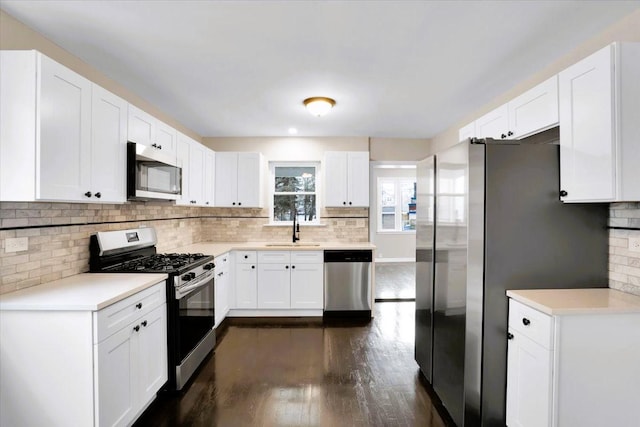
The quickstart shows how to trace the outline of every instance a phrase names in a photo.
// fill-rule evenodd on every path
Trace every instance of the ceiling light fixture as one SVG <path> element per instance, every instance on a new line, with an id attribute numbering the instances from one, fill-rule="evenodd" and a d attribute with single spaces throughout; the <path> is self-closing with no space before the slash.
<path id="1" fill-rule="evenodd" d="M 330 98 L 326 97 L 312 97 L 304 100 L 303 103 L 309 112 L 313 115 L 319 117 L 326 115 L 336 103 L 336 101 Z"/>

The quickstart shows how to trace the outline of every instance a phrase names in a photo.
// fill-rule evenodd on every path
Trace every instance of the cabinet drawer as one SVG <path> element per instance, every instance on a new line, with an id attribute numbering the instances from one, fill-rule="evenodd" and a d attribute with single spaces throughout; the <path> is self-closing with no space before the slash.
<path id="1" fill-rule="evenodd" d="M 512 299 L 509 299 L 509 328 L 526 336 L 544 347 L 548 349 L 553 349 L 553 333 L 554 321 L 552 317 Z"/>
<path id="2" fill-rule="evenodd" d="M 273 263 L 284 263 L 289 264 L 290 260 L 290 251 L 262 251 L 258 253 L 258 264 Z"/>
<path id="3" fill-rule="evenodd" d="M 291 264 L 300 264 L 317 263 L 321 264 L 324 263 L 324 251 L 291 251 Z"/>
<path id="4" fill-rule="evenodd" d="M 236 262 L 240 264 L 255 264 L 257 260 L 257 255 L 256 251 L 236 251 L 235 254 L 236 258 Z"/>
<path id="5" fill-rule="evenodd" d="M 129 297 L 94 313 L 95 324 L 94 344 L 98 343 L 112 335 L 139 317 L 148 313 L 160 305 L 166 303 L 166 282 L 163 281 L 155 285 Z"/>

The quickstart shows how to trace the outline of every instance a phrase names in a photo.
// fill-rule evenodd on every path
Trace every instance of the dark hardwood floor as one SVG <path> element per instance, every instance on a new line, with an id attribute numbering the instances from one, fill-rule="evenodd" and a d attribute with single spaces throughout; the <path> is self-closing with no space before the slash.
<path id="1" fill-rule="evenodd" d="M 375 296 L 376 300 L 392 300 L 403 299 L 401 300 L 411 299 L 415 300 L 416 291 L 415 288 L 415 262 L 385 263 L 375 263 Z"/>
<path id="2" fill-rule="evenodd" d="M 242 324 L 229 326 L 212 355 L 206 360 L 185 392 L 178 396 L 160 395 L 137 422 L 136 426 L 404 426 L 445 427 L 423 382 L 414 359 L 414 302 L 377 303 L 373 321 L 354 324 L 340 321 L 261 326 Z"/>

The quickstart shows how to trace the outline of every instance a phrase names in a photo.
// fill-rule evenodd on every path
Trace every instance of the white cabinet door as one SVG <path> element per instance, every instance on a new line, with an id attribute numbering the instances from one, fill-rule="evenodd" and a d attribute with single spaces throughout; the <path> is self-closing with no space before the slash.
<path id="1" fill-rule="evenodd" d="M 178 165 L 182 171 L 182 183 L 181 187 L 182 193 L 179 199 L 175 200 L 177 205 L 192 205 L 192 199 L 190 196 L 191 176 L 189 172 L 191 167 L 190 164 L 190 140 L 184 135 L 180 134 L 177 143 L 176 156 Z"/>
<path id="2" fill-rule="evenodd" d="M 204 194 L 204 205 L 210 207 L 214 206 L 214 200 L 215 192 L 214 194 L 215 182 L 215 151 L 205 148 L 206 152 L 205 157 L 205 171 Z"/>
<path id="3" fill-rule="evenodd" d="M 257 308 L 257 273 L 256 264 L 236 264 L 235 273 L 236 308 Z"/>
<path id="4" fill-rule="evenodd" d="M 126 199 L 125 166 L 126 162 L 127 120 L 128 103 L 115 95 L 98 86 L 93 83 L 92 88 L 91 153 L 91 191 L 96 201 L 116 203 L 124 203 Z"/>
<path id="5" fill-rule="evenodd" d="M 324 290 L 323 276 L 324 264 L 304 264 L 292 263 L 291 268 L 291 309 L 323 309 L 323 288 Z"/>
<path id="6" fill-rule="evenodd" d="M 156 135 L 156 124 L 157 120 L 152 116 L 144 111 L 132 105 L 129 105 L 128 110 L 128 141 L 134 142 L 148 146 L 150 146 L 155 143 Z"/>
<path id="7" fill-rule="evenodd" d="M 137 379 L 137 359 L 134 327 L 125 327 L 102 342 L 96 345 L 97 349 L 97 373 L 96 380 L 97 404 L 96 419 L 100 426 L 126 425 L 135 416 Z"/>
<path id="8" fill-rule="evenodd" d="M 480 138 L 485 138 L 504 139 L 513 136 L 509 135 L 508 110 L 507 104 L 505 104 L 488 113 L 476 120 L 475 124 L 477 136 Z"/>
<path id="9" fill-rule="evenodd" d="M 236 152 L 217 152 L 215 158 L 215 207 L 235 207 L 237 204 L 237 192 L 238 181 L 237 177 L 238 165 L 238 157 Z"/>
<path id="10" fill-rule="evenodd" d="M 164 153 L 172 156 L 176 156 L 177 140 L 177 131 L 170 126 L 159 120 L 156 120 L 155 142 L 158 149 Z"/>
<path id="11" fill-rule="evenodd" d="M 140 319 L 140 329 L 138 337 L 138 356 L 139 382 L 138 387 L 140 399 L 140 404 L 144 405 L 152 400 L 160 388 L 168 380 L 168 367 L 167 352 L 165 351 L 167 344 L 167 306 L 163 304 Z"/>
<path id="12" fill-rule="evenodd" d="M 552 383 L 552 350 L 547 349 L 514 330 L 508 329 L 513 337 L 508 343 L 507 394 L 506 423 L 510 427 L 526 427 L 549 426 L 551 421 Z"/>
<path id="13" fill-rule="evenodd" d="M 192 141 L 190 147 L 189 176 L 190 190 L 189 188 L 190 197 L 193 201 L 193 204 L 201 206 L 205 205 L 205 172 L 206 164 L 205 147 L 196 141 Z"/>
<path id="14" fill-rule="evenodd" d="M 228 310 L 228 302 L 226 305 L 224 300 L 228 301 L 228 273 L 224 271 L 217 271 L 215 279 L 215 304 L 214 327 L 217 327 L 224 319 Z"/>
<path id="15" fill-rule="evenodd" d="M 278 308 L 290 308 L 290 268 L 289 264 L 281 263 L 276 263 L 272 264 L 258 264 L 258 308 L 265 308 L 269 309 Z"/>
<path id="16" fill-rule="evenodd" d="M 346 207 L 348 202 L 347 173 L 348 165 L 346 152 L 326 152 L 324 165 L 325 187 L 325 207 Z"/>
<path id="17" fill-rule="evenodd" d="M 369 152 L 349 152 L 347 157 L 348 159 L 348 172 L 347 176 L 348 196 L 348 206 L 359 207 L 369 207 Z"/>
<path id="18" fill-rule="evenodd" d="M 237 164 L 237 200 L 238 206 L 247 207 L 262 207 L 262 202 L 261 198 L 262 190 L 261 180 L 262 176 L 262 157 L 260 153 L 237 153 L 238 157 Z"/>
<path id="19" fill-rule="evenodd" d="M 85 199 L 89 201 L 91 170 L 91 155 L 90 151 L 91 137 L 91 96 L 92 86 L 90 81 L 43 55 L 39 55 L 41 63 L 40 104 L 40 137 L 37 151 L 36 172 L 40 174 L 37 181 L 36 198 L 48 200 L 65 200 L 76 201 Z"/>
<path id="20" fill-rule="evenodd" d="M 469 138 L 476 137 L 476 125 L 475 121 L 471 123 L 470 123 L 462 128 L 459 129 L 459 141 L 462 141 Z"/>
<path id="21" fill-rule="evenodd" d="M 512 100 L 508 103 L 509 125 L 508 130 L 513 133 L 512 138 L 522 138 L 552 127 L 557 125 L 559 120 L 558 103 L 558 77 L 556 75 Z"/>
<path id="22" fill-rule="evenodd" d="M 613 46 L 608 46 L 559 73 L 560 138 L 561 180 L 562 201 L 609 201 L 615 199 L 615 162 L 614 93 Z"/>

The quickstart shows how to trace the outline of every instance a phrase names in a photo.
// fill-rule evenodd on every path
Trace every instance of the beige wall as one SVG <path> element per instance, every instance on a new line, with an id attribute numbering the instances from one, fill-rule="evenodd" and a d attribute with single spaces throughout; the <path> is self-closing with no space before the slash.
<path id="1" fill-rule="evenodd" d="M 428 139 L 414 139 L 392 138 L 370 138 L 370 157 L 372 161 L 418 161 L 423 159 L 431 153 L 431 141 Z"/>
<path id="2" fill-rule="evenodd" d="M 39 33 L 31 29 L 5 12 L 0 9 L 0 49 L 7 50 L 37 50 L 69 68 L 95 83 L 110 91 L 161 120 L 185 134 L 201 142 L 201 136 L 181 124 L 142 98 L 106 76 L 96 69 L 49 40 Z"/>
<path id="3" fill-rule="evenodd" d="M 615 41 L 640 41 L 640 9 L 609 27 L 604 31 L 578 46 L 573 50 L 517 85 L 509 91 L 494 99 L 483 107 L 448 129 L 437 135 L 431 141 L 431 155 L 458 142 L 458 129 L 497 107 L 505 103 L 531 88 L 551 77 L 564 69 L 601 48 Z"/>

